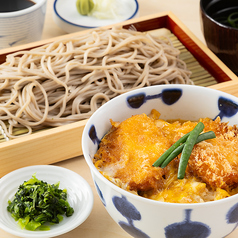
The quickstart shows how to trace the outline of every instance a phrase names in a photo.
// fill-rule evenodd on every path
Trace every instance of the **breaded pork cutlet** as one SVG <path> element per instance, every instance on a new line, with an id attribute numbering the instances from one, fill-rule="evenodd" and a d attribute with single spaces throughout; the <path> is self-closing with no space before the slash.
<path id="1" fill-rule="evenodd" d="M 166 121 L 159 119 L 159 113 L 154 110 L 149 116 L 143 114 L 133 116 L 120 123 L 111 121 L 112 127 L 106 136 L 102 139 L 97 152 L 94 157 L 94 164 L 106 178 L 122 188 L 142 196 L 161 201 L 188 203 L 210 201 L 220 199 L 229 196 L 238 192 L 238 130 L 237 126 L 230 126 L 226 123 L 221 122 L 219 117 L 215 120 L 204 118 L 199 120 L 205 125 L 203 132 L 212 131 L 216 134 L 216 138 L 203 141 L 195 145 L 190 156 L 186 170 L 186 174 L 184 179 L 177 179 L 178 167 L 181 154 L 171 162 L 165 168 L 153 167 L 153 163 L 169 148 L 180 138 L 187 133 L 193 130 L 198 122 L 177 120 L 175 121 Z"/>
<path id="2" fill-rule="evenodd" d="M 190 155 L 187 171 L 200 178 L 209 185 L 213 189 L 218 188 L 222 188 L 226 190 L 229 190 L 237 187 L 238 183 L 238 130 L 237 126 L 230 126 L 226 123 L 221 123 L 219 117 L 215 121 L 208 119 L 203 119 L 202 121 L 205 126 L 205 130 L 207 131 L 211 130 L 215 132 L 217 138 L 210 140 L 201 142 L 194 147 L 191 156 Z"/>
<path id="3" fill-rule="evenodd" d="M 94 158 L 94 163 L 103 173 L 108 179 L 115 178 L 114 182 L 119 180 L 126 186 L 125 189 L 136 192 L 141 191 L 156 190 L 162 188 L 163 184 L 162 176 L 164 175 L 165 170 L 158 167 L 157 168 L 152 166 L 153 162 L 165 151 L 172 145 L 163 133 L 161 128 L 158 128 L 152 120 L 144 114 L 133 116 L 120 123 L 112 122 L 112 130 L 101 140 L 100 147 Z"/>

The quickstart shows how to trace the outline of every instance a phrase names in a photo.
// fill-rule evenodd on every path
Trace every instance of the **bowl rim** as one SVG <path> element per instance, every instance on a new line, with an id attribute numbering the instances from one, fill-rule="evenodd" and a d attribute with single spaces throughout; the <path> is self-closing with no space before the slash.
<path id="1" fill-rule="evenodd" d="M 97 28 L 101 26 L 96 25 L 94 26 L 89 26 L 77 24 L 70 21 L 62 17 L 58 12 L 56 6 L 57 2 L 61 0 L 55 0 L 53 6 L 54 14 L 55 12 L 56 16 L 64 22 L 73 26 L 74 26 L 87 29 Z M 135 2 L 136 6 L 136 8 L 132 15 L 128 18 L 123 20 L 124 21 L 132 19 L 138 12 L 139 10 L 139 4 L 137 0 L 131 0 Z"/>
<path id="2" fill-rule="evenodd" d="M 112 189 L 121 194 L 132 199 L 134 199 L 140 202 L 144 202 L 148 203 L 152 205 L 169 206 L 176 207 L 189 208 L 193 209 L 194 208 L 200 207 L 204 208 L 207 207 L 220 205 L 224 203 L 228 203 L 232 200 L 238 200 L 238 194 L 233 195 L 227 198 L 222 199 L 214 201 L 210 201 L 201 203 L 173 203 L 158 201 L 139 196 L 123 189 L 111 182 L 102 175 L 93 164 L 92 159 L 86 151 L 86 141 L 88 137 L 87 133 L 89 129 L 92 124 L 91 122 L 92 118 L 97 117 L 97 115 L 100 111 L 100 109 L 106 105 L 111 104 L 116 100 L 120 100 L 120 98 L 125 98 L 132 93 L 138 93 L 143 90 L 146 90 L 146 88 L 156 87 L 161 88 L 173 87 L 180 88 L 198 88 L 198 90 L 207 91 L 211 91 L 219 93 L 221 96 L 226 97 L 238 103 L 238 98 L 230 94 L 214 89 L 201 86 L 193 85 L 181 85 L 179 84 L 173 85 L 155 85 L 133 90 L 125 93 L 114 98 L 109 101 L 103 105 L 96 111 L 92 115 L 87 122 L 84 128 L 82 136 L 82 147 L 83 155 L 90 169 L 91 173 L 97 176 L 101 180 L 108 186 Z"/>
<path id="3" fill-rule="evenodd" d="M 233 27 L 231 26 L 227 26 L 217 21 L 208 14 L 205 9 L 202 3 L 204 0 L 200 0 L 200 8 L 201 12 L 215 24 L 225 29 L 233 30 L 234 31 L 238 31 L 238 28 Z"/>
<path id="4" fill-rule="evenodd" d="M 36 10 L 37 10 L 47 2 L 47 0 L 32 0 L 36 3 L 35 4 L 29 7 L 18 11 L 6 12 L 0 12 L 0 19 L 3 18 L 7 18 L 16 17 L 28 14 L 34 12 Z"/>

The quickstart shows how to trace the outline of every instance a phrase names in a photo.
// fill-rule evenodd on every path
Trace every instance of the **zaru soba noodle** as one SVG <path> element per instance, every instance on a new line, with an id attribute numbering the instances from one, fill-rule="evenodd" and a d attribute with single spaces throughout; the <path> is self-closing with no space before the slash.
<path id="1" fill-rule="evenodd" d="M 160 39 L 153 37 L 149 34 L 118 28 L 114 28 L 110 30 L 97 29 L 70 39 L 61 40 L 27 51 L 22 51 L 8 55 L 6 61 L 0 67 L 0 124 L 9 138 L 15 138 L 13 131 L 17 128 L 27 128 L 27 134 L 31 134 L 33 129 L 58 126 L 84 119 L 89 118 L 96 109 L 112 98 L 133 89 L 152 85 L 173 83 L 192 84 L 190 78 L 190 72 L 183 61 L 179 59 L 180 51 L 172 46 L 168 39 Z"/>

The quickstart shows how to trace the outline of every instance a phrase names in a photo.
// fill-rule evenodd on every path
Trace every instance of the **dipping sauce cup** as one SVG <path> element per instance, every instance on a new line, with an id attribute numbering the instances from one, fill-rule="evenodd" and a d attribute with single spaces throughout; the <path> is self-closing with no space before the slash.
<path id="1" fill-rule="evenodd" d="M 42 32 L 44 23 L 46 8 L 46 0 L 32 0 L 33 5 L 27 5 L 24 9 L 24 7 L 19 10 L 16 8 L 9 8 L 5 5 L 10 5 L 11 3 L 16 5 L 15 0 L 9 0 L 0 3 L 0 49 L 6 48 L 10 47 L 24 44 L 36 41 L 41 40 Z"/>

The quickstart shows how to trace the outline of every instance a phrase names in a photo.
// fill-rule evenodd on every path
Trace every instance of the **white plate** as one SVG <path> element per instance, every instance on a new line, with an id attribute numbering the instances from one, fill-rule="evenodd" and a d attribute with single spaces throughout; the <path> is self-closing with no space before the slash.
<path id="1" fill-rule="evenodd" d="M 91 212 L 93 205 L 93 194 L 90 186 L 81 176 L 74 172 L 65 168 L 51 165 L 38 165 L 36 166 L 31 166 L 22 168 L 14 171 L 6 175 L 0 179 L 0 228 L 16 236 L 27 238 L 39 238 L 54 237 L 70 231 L 84 222 Z M 12 200 L 20 184 L 30 179 L 35 172 L 36 174 L 36 178 L 44 181 L 50 184 L 60 182 L 60 188 L 62 189 L 66 188 L 68 193 L 68 199 L 69 203 L 74 209 L 74 214 L 70 217 L 66 217 L 58 224 L 51 226 L 49 231 L 30 231 L 20 228 L 15 220 L 11 216 L 11 215 L 7 210 L 8 200 Z"/>
<path id="2" fill-rule="evenodd" d="M 54 5 L 54 13 L 53 17 L 57 25 L 65 31 L 70 33 L 90 28 L 94 28 L 113 24 L 127 20 L 135 17 L 138 13 L 139 6 L 137 0 L 119 0 L 120 9 L 118 9 L 119 17 L 114 19 L 99 19 L 92 16 L 84 16 L 79 14 L 76 7 L 76 0 L 55 0 Z"/>

